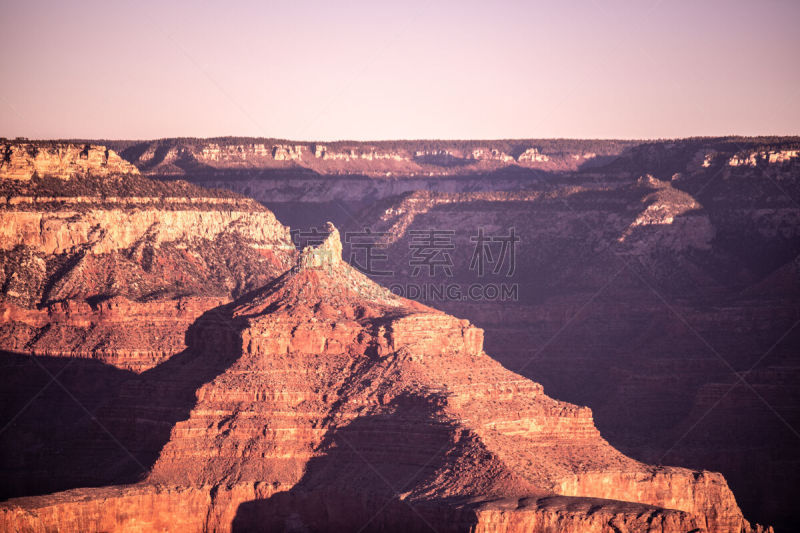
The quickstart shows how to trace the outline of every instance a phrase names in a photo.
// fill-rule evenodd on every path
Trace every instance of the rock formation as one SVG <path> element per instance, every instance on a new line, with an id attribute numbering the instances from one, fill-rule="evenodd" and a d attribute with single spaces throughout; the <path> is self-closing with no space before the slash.
<path id="1" fill-rule="evenodd" d="M 786 137 L 733 137 L 651 141 L 517 140 L 509 141 L 411 141 L 376 143 L 307 143 L 301 163 L 256 158 L 255 146 L 304 144 L 266 139 L 168 140 L 118 146 L 127 159 L 151 176 L 187 177 L 197 183 L 225 188 L 256 198 L 294 228 L 311 227 L 333 219 L 345 235 L 368 228 L 383 235 L 387 258 L 378 269 L 394 273 L 375 280 L 430 305 L 467 318 L 485 330 L 487 350 L 505 366 L 541 383 L 556 397 L 592 407 L 598 427 L 614 446 L 640 460 L 723 471 L 747 517 L 793 530 L 800 528 L 795 506 L 798 474 L 797 429 L 800 425 L 796 387 L 800 338 L 798 297 L 800 289 L 799 139 Z M 481 227 L 496 237 L 514 227 L 520 239 L 515 273 L 481 279 L 470 268 L 474 232 Z M 452 276 L 413 277 L 409 259 L 412 233 L 435 228 L 455 231 Z M 138 159 L 139 150 L 164 154 L 167 147 L 197 153 L 213 143 L 232 155 L 187 166 L 188 154 L 177 166 L 160 159 Z M 505 300 L 463 297 L 472 284 L 517 287 Z M 430 285 L 459 288 L 451 298 L 409 291 Z M 344 257 L 363 259 L 362 252 L 345 243 Z"/>
<path id="2" fill-rule="evenodd" d="M 139 171 L 132 165 L 104 146 L 90 144 L 80 145 L 65 143 L 21 142 L 0 142 L 0 153 L 2 157 L 0 164 L 0 175 L 5 179 L 27 181 L 34 177 L 53 177 L 65 180 L 75 177 L 82 177 L 90 173 L 95 176 L 106 177 L 113 174 L 135 174 Z"/>
<path id="3" fill-rule="evenodd" d="M 143 143 L 113 142 L 112 146 L 139 169 L 152 176 L 188 177 L 195 180 L 211 180 L 226 176 L 226 172 L 234 171 L 240 179 L 271 178 L 270 172 L 282 173 L 291 170 L 291 177 L 322 175 L 355 175 L 375 177 L 424 177 L 463 176 L 478 172 L 492 172 L 515 166 L 545 170 L 575 170 L 597 157 L 615 157 L 636 143 L 629 141 L 578 141 L 526 140 L 504 141 L 388 141 L 364 143 L 343 141 L 326 143 L 300 142 L 275 139 L 218 138 L 214 139 L 167 139 Z"/>
<path id="4" fill-rule="evenodd" d="M 33 531 L 129 530 L 238 531 L 304 528 L 316 531 L 364 530 L 521 531 L 751 531 L 720 474 L 646 465 L 622 455 L 608 444 L 593 425 L 591 410 L 548 398 L 539 385 L 503 368 L 483 351 L 483 332 L 468 322 L 393 294 L 342 261 L 339 233 L 329 224 L 327 238 L 320 246 L 304 248 L 294 267 L 261 288 L 200 318 L 187 332 L 187 358 L 160 373 L 157 366 L 137 385 L 151 392 L 145 397 L 133 390 L 126 415 L 111 403 L 101 417 L 113 429 L 122 417 L 151 416 L 182 380 L 198 382 L 193 406 L 184 419 L 177 421 L 143 481 L 136 485 L 73 490 L 47 496 L 9 500 L 0 507 L 0 528 Z"/>
<path id="5" fill-rule="evenodd" d="M 201 314 L 273 279 L 291 264 L 294 251 L 288 231 L 271 213 L 253 201 L 180 183 L 163 184 L 140 176 L 136 169 L 102 146 L 49 143 L 4 144 L 8 159 L 0 168 L 0 186 L 5 194 L 0 203 L 0 309 L 0 347 L 5 350 L 43 355 L 94 358 L 124 368 L 142 371 L 184 349 L 184 331 Z"/>

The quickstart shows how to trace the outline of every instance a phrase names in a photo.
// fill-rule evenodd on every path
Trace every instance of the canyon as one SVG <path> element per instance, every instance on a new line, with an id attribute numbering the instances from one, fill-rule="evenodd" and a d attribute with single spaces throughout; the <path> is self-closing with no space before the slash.
<path id="1" fill-rule="evenodd" d="M 3 264 L 3 413 L 1 530 L 31 531 L 141 530 L 238 531 L 304 528 L 308 530 L 567 531 L 765 531 L 749 522 L 790 524 L 796 465 L 796 355 L 798 218 L 796 140 L 554 141 L 307 143 L 217 139 L 144 142 L 6 143 L 3 148 L 0 246 Z M 517 287 L 513 301 L 442 298 L 417 302 L 400 296 L 421 283 L 464 286 L 508 284 Z M 513 227 L 519 237 L 513 264 L 478 278 L 472 265 L 478 228 L 501 241 Z M 416 238 L 433 229 L 448 232 L 443 267 L 413 273 L 421 253 Z M 383 273 L 359 272 L 355 233 L 373 230 Z M 303 247 L 282 222 L 300 230 L 317 229 L 319 241 Z"/>
<path id="2" fill-rule="evenodd" d="M 316 144 L 264 139 L 165 140 L 117 146 L 122 154 L 146 174 L 166 181 L 181 177 L 201 185 L 225 188 L 259 200 L 301 235 L 332 219 L 345 235 L 345 258 L 362 268 L 367 261 L 364 241 L 371 241 L 376 259 L 369 275 L 392 290 L 472 321 L 486 331 L 487 351 L 508 368 L 544 385 L 555 397 L 592 407 L 600 430 L 617 447 L 639 460 L 723 471 L 748 516 L 789 531 L 800 527 L 795 514 L 799 396 L 794 385 L 798 372 L 798 257 L 799 139 L 790 137 L 728 137 L 654 141 L 589 141 L 569 140 L 341 142 L 324 144 L 331 153 L 385 153 L 388 159 L 321 160 Z M 490 264 L 484 278 L 471 268 L 478 230 L 499 239 L 514 227 L 519 238 L 514 274 L 494 273 Z M 413 275 L 412 256 L 421 250 L 418 239 L 429 230 L 442 230 L 453 250 L 427 250 L 450 262 L 450 273 L 439 267 Z M 201 165 L 168 166 L 165 159 L 140 160 L 137 153 L 182 153 L 189 162 L 209 143 L 232 155 Z M 267 149 L 261 161 L 250 158 L 250 144 L 295 145 L 296 159 L 273 162 Z M 510 299 L 486 298 L 487 286 L 492 297 L 507 289 Z M 358 237 L 367 227 L 375 236 Z M 490 243 L 497 255 L 501 243 Z M 467 292 L 477 286 L 477 299 Z"/>

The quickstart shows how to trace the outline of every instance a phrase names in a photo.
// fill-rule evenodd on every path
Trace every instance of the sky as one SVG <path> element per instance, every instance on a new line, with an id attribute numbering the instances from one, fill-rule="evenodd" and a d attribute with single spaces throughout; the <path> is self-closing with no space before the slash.
<path id="1" fill-rule="evenodd" d="M 800 134 L 800 0 L 638 0 L 470 1 L 407 0 L 402 2 L 362 1 L 83 1 L 5 0 L 0 21 L 0 137 L 142 139 L 182 136 L 201 137 L 230 135 L 315 140 L 558 138 L 663 138 L 722 135 Z"/>

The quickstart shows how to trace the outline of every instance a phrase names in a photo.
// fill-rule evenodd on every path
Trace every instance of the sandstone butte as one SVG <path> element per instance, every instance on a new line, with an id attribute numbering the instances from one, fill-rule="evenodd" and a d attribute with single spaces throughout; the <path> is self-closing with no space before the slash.
<path id="1" fill-rule="evenodd" d="M 96 414 L 146 471 L 137 482 L 90 487 L 12 499 L 0 504 L 0 531 L 249 531 L 253 530 L 368 531 L 715 531 L 740 533 L 766 530 L 745 521 L 721 474 L 642 464 L 619 453 L 596 431 L 590 410 L 546 397 L 540 385 L 505 369 L 483 351 L 483 332 L 468 322 L 394 295 L 342 262 L 339 234 L 331 225 L 328 240 L 297 255 L 286 249 L 288 233 L 267 211 L 235 199 L 194 203 L 167 202 L 163 196 L 149 200 L 90 196 L 59 199 L 17 194 L 3 209 L 2 245 L 5 274 L 2 348 L 43 358 L 94 359 L 126 376 Z M 103 469 L 102 446 L 88 435 L 72 446 L 87 445 L 89 460 L 74 468 Z M 18 442 L 3 440 L 3 456 L 26 455 L 24 433 Z M 157 446 L 152 462 L 138 452 Z M 186 413 L 173 404 L 190 396 Z M 38 419 L 39 430 L 60 420 Z M 53 270 L 54 256 L 66 262 Z M 153 436 L 166 431 L 163 443 Z"/>
<path id="2" fill-rule="evenodd" d="M 611 447 L 595 429 L 589 409 L 556 401 L 544 395 L 541 386 L 503 368 L 482 351 L 482 331 L 465 321 L 393 295 L 343 262 L 338 232 L 330 225 L 330 236 L 319 247 L 306 247 L 294 267 L 264 287 L 224 306 L 211 318 L 201 318 L 189 332 L 190 365 L 217 375 L 196 390 L 196 402 L 187 419 L 178 422 L 144 481 L 133 485 L 73 490 L 45 496 L 9 500 L 2 505 L 2 529 L 10 531 L 169 530 L 182 531 L 242 531 L 304 526 L 312 530 L 360 530 L 513 531 L 756 531 L 744 520 L 721 474 L 647 465 L 629 459 Z M 164 388 L 176 376 L 162 376 Z"/>

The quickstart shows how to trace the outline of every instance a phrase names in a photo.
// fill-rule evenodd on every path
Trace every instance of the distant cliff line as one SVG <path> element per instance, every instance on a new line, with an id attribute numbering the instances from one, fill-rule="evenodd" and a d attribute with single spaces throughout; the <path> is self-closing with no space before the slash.
<path id="1" fill-rule="evenodd" d="M 57 175 L 61 178 L 86 172 L 96 177 L 140 173 L 145 176 L 205 182 L 216 179 L 295 178 L 321 176 L 342 176 L 376 178 L 439 178 L 498 174 L 506 177 L 520 171 L 533 175 L 544 173 L 625 172 L 641 175 L 661 170 L 683 171 L 688 167 L 720 165 L 753 167 L 793 162 L 800 154 L 800 137 L 705 137 L 650 141 L 571 139 L 367 141 L 310 142 L 268 138 L 221 137 L 208 139 L 178 138 L 143 141 L 115 140 L 29 141 L 24 139 L 0 140 L 0 170 L 5 176 L 24 180 L 34 176 Z"/>

